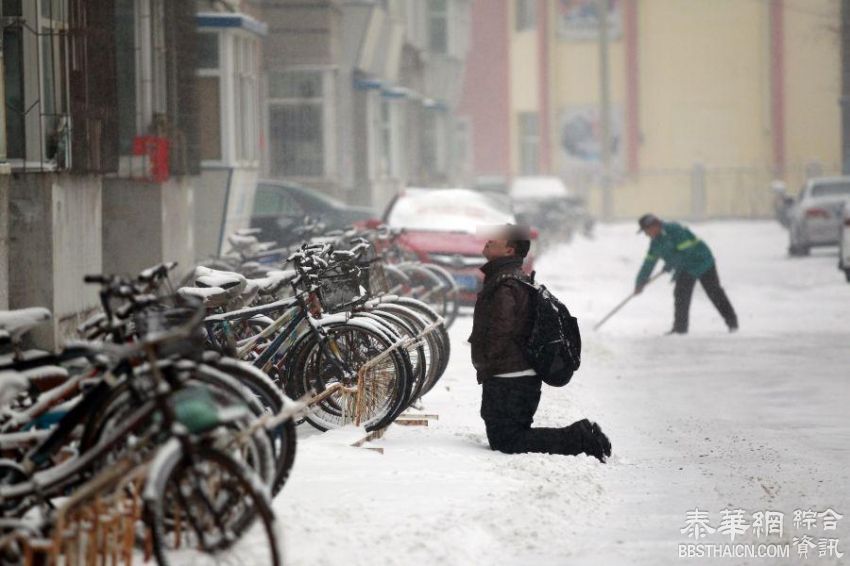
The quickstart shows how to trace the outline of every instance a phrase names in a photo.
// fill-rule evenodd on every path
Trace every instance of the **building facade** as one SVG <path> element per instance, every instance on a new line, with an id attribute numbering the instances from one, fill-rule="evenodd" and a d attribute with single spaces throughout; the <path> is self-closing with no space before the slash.
<path id="1" fill-rule="evenodd" d="M 507 55 L 489 60 L 491 84 L 473 79 L 480 70 L 469 73 L 463 94 L 471 121 L 475 174 L 519 175 L 554 174 L 563 177 L 571 188 L 586 195 L 596 212 L 615 218 L 632 217 L 648 210 L 679 217 L 763 216 L 771 213 L 770 181 L 781 178 L 795 191 L 807 176 L 840 172 L 840 3 L 832 0 L 814 0 L 804 3 L 776 0 L 743 3 L 733 0 L 682 3 L 676 0 L 609 0 L 606 14 L 608 107 L 611 201 L 606 211 L 604 193 L 601 95 L 600 0 L 487 0 L 473 2 L 473 43 Z M 499 112 L 508 127 L 501 131 L 492 125 Z"/>
<path id="2" fill-rule="evenodd" d="M 56 348 L 99 303 L 97 289 L 82 283 L 85 273 L 132 273 L 160 261 L 177 260 L 189 267 L 193 259 L 191 221 L 192 177 L 198 170 L 196 105 L 182 102 L 194 100 L 194 5 L 188 1 L 142 0 L 53 0 L 41 2 L 10 0 L 2 4 L 3 48 L 3 111 L 0 115 L 0 188 L 0 215 L 3 303 L 10 308 L 45 306 L 54 313 L 54 325 L 40 328 L 32 335 L 40 346 Z"/>
<path id="3" fill-rule="evenodd" d="M 267 139 L 264 122 L 263 93 L 265 83 L 263 67 L 263 51 L 268 40 L 268 29 L 255 3 L 234 1 L 225 3 L 207 0 L 198 0 L 197 5 L 198 53 L 196 75 L 200 121 L 200 176 L 193 208 L 194 220 L 195 255 L 199 261 L 217 255 L 227 250 L 226 236 L 236 229 L 249 226 L 256 183 L 259 177 Z"/>
<path id="4" fill-rule="evenodd" d="M 264 173 L 269 177 L 294 181 L 356 204 L 369 205 L 379 210 L 402 188 L 410 184 L 448 184 L 462 174 L 466 163 L 458 148 L 466 149 L 463 126 L 456 114 L 467 48 L 469 0 L 394 0 L 374 1 L 328 0 L 307 3 L 290 0 L 268 0 L 257 2 L 270 29 L 263 60 L 267 74 L 266 122 L 268 135 Z"/>

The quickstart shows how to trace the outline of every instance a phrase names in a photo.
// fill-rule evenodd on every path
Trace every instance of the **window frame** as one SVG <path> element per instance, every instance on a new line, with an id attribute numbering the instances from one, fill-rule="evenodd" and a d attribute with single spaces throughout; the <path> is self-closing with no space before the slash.
<path id="1" fill-rule="evenodd" d="M 403 142 L 405 134 L 405 99 L 382 95 L 377 97 L 376 122 L 377 141 L 378 145 L 376 170 L 379 177 L 387 179 L 402 180 L 406 175 L 406 166 Z"/>
<path id="2" fill-rule="evenodd" d="M 536 111 L 526 111 L 517 113 L 518 170 L 520 175 L 536 175 L 540 173 L 541 143 L 540 120 L 540 114 Z M 526 127 L 529 123 L 527 120 L 534 118 L 534 132 L 532 133 L 527 131 Z"/>
<path id="3" fill-rule="evenodd" d="M 196 68 L 196 78 L 218 78 L 220 109 L 220 159 L 201 159 L 201 166 L 209 168 L 235 166 L 247 168 L 259 168 L 262 156 L 260 145 L 262 122 L 260 93 L 261 89 L 261 38 L 251 31 L 239 28 L 198 27 L 198 34 L 216 34 L 218 38 L 218 68 Z"/>
<path id="4" fill-rule="evenodd" d="M 426 43 L 428 51 L 440 55 L 447 56 L 451 55 L 453 51 L 452 28 L 452 4 L 451 0 L 428 0 L 426 12 Z M 444 27 L 443 33 L 445 40 L 445 46 L 435 46 L 433 39 L 433 27 L 436 21 L 442 20 Z M 445 10 L 435 10 L 436 2 L 445 2 Z"/>
<path id="5" fill-rule="evenodd" d="M 70 0 L 50 0 L 49 6 L 59 5 L 60 11 L 59 17 L 55 14 L 43 15 L 41 2 L 21 0 L 20 26 L 8 25 L 19 30 L 20 48 L 22 105 L 20 109 L 23 134 L 23 156 L 8 156 L 8 140 L 5 149 L 5 160 L 13 171 L 46 172 L 72 169 L 70 76 L 71 48 L 69 38 L 70 16 Z M 46 107 L 48 82 L 46 76 L 47 53 L 42 42 L 47 38 L 50 42 L 50 69 L 52 90 L 51 97 L 55 111 L 48 115 Z M 48 146 L 52 134 L 64 135 L 64 148 L 56 147 L 64 153 L 61 163 L 55 158 L 48 158 Z M 52 118 L 63 121 L 64 125 L 51 132 L 47 122 Z M 9 93 L 4 91 L 4 111 L 8 123 L 9 112 L 6 108 Z M 64 134 L 59 133 L 64 128 Z"/>
<path id="6" fill-rule="evenodd" d="M 514 31 L 519 33 L 536 30 L 537 25 L 537 0 L 514 0 Z"/>
<path id="7" fill-rule="evenodd" d="M 217 58 L 216 67 L 198 67 L 195 74 L 197 79 L 204 78 L 215 78 L 217 82 L 219 109 L 219 123 L 218 127 L 219 139 L 218 158 L 214 159 L 206 159 L 202 156 L 201 160 L 202 166 L 223 166 L 226 161 L 225 134 L 224 127 L 225 97 L 223 73 L 221 69 L 225 56 L 224 41 L 223 34 L 219 29 L 211 28 L 201 28 L 197 31 L 199 35 L 207 35 L 216 37 Z M 199 96 L 203 96 L 203 93 L 199 91 Z"/>
<path id="8" fill-rule="evenodd" d="M 322 124 L 320 130 L 322 153 L 322 171 L 316 175 L 309 175 L 298 172 L 279 174 L 275 172 L 274 159 L 271 152 L 272 146 L 271 139 L 266 145 L 266 160 L 271 175 L 296 180 L 312 181 L 334 179 L 336 174 L 336 138 L 335 133 L 337 68 L 333 66 L 300 65 L 268 70 L 265 98 L 266 122 L 271 136 L 271 120 L 272 112 L 275 108 L 288 107 L 292 108 L 306 105 L 319 107 Z M 293 96 L 276 96 L 272 91 L 273 76 L 288 73 L 316 73 L 320 75 L 322 90 L 320 96 L 303 97 Z"/>

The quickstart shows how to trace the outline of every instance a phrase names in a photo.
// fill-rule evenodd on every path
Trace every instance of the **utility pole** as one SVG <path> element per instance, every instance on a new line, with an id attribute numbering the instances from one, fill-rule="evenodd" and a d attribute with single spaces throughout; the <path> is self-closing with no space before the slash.
<path id="1" fill-rule="evenodd" d="M 609 0 L 597 0 L 598 23 L 599 29 L 599 60 L 600 88 L 599 99 L 602 175 L 601 174 L 603 220 L 611 220 L 613 216 L 613 203 L 611 171 L 611 159 L 610 88 L 609 65 L 609 41 L 608 24 Z"/>
<path id="2" fill-rule="evenodd" d="M 840 41 L 841 49 L 841 75 L 842 79 L 841 86 L 842 90 L 840 99 L 842 131 L 842 171 L 845 175 L 850 174 L 850 0 L 841 0 L 841 37 Z"/>

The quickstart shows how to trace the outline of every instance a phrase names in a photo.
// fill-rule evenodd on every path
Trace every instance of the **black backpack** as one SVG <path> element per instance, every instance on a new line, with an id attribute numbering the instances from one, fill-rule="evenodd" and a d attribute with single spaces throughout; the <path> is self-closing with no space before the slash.
<path id="1" fill-rule="evenodd" d="M 566 385 L 581 364 L 581 338 L 577 320 L 561 302 L 543 285 L 535 284 L 533 272 L 530 280 L 513 274 L 502 275 L 504 279 L 510 278 L 522 282 L 532 291 L 531 307 L 534 311 L 530 334 L 525 348 L 528 361 L 539 377 L 548 385 L 558 387 Z"/>

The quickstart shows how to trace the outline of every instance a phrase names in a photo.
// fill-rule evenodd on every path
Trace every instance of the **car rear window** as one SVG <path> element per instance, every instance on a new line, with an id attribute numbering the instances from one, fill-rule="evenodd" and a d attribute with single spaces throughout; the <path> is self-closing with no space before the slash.
<path id="1" fill-rule="evenodd" d="M 811 195 L 814 197 L 850 196 L 850 182 L 836 182 L 832 183 L 823 183 L 815 184 L 812 188 Z"/>

